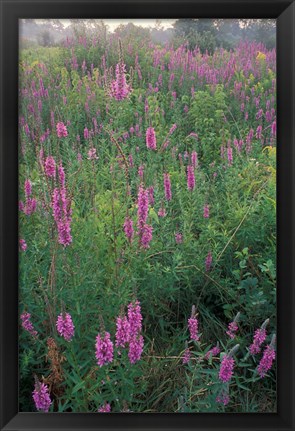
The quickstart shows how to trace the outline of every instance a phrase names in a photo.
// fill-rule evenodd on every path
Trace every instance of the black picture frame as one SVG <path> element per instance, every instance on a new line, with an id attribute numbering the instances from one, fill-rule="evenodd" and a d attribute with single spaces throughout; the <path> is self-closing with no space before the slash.
<path id="1" fill-rule="evenodd" d="M 1 149 L 0 157 L 1 169 L 1 296 L 0 306 L 1 326 L 1 401 L 0 420 L 1 430 L 85 430 L 89 429 L 106 430 L 201 430 L 269 430 L 286 431 L 295 429 L 295 369 L 294 314 L 295 310 L 294 293 L 295 286 L 294 267 L 295 165 L 294 161 L 295 129 L 294 91 L 295 77 L 295 7 L 294 0 L 150 0 L 141 1 L 124 0 L 120 1 L 78 0 L 34 0 L 28 1 L 0 0 L 1 8 Z M 277 345 L 278 383 L 277 392 L 278 402 L 277 413 L 250 414 L 125 414 L 100 415 L 73 413 L 18 413 L 18 200 L 18 150 L 18 19 L 23 18 L 187 18 L 191 17 L 250 18 L 277 18 L 277 135 L 278 139 L 277 214 L 278 243 L 277 247 L 278 287 L 277 303 L 278 319 L 278 341 Z"/>

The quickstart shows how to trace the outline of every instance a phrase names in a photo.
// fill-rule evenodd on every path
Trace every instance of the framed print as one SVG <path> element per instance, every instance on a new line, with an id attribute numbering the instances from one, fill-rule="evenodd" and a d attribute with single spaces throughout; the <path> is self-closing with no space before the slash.
<path id="1" fill-rule="evenodd" d="M 294 430 L 294 269 L 294 2 L 273 0 L 247 1 L 136 2 L 132 1 L 1 1 L 2 56 L 1 172 L 1 430 L 30 429 L 244 429 Z"/>

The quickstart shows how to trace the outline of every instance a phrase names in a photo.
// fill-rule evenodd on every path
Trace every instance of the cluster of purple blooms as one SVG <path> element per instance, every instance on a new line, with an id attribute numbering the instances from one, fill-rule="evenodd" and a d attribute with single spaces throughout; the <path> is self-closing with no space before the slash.
<path id="1" fill-rule="evenodd" d="M 119 101 L 123 100 L 123 99 L 127 98 L 131 91 L 131 87 L 127 84 L 126 75 L 126 68 L 125 63 L 121 62 L 116 65 L 116 79 L 112 81 L 110 91 L 110 96 L 115 99 Z"/>
<path id="2" fill-rule="evenodd" d="M 31 314 L 27 312 L 23 312 L 20 317 L 22 322 L 22 327 L 28 332 L 35 338 L 38 334 L 39 333 L 35 330 L 33 325 L 30 319 L 31 319 Z"/>
<path id="3" fill-rule="evenodd" d="M 63 122 L 58 122 L 56 126 L 56 130 L 58 138 L 63 138 L 68 136 L 68 133 L 67 128 Z"/>
<path id="4" fill-rule="evenodd" d="M 228 326 L 228 331 L 227 329 L 226 333 L 231 339 L 234 339 L 239 328 L 237 323 L 240 316 L 240 313 L 237 313 L 237 314 L 232 322 L 230 322 Z"/>
<path id="5" fill-rule="evenodd" d="M 30 180 L 26 178 L 24 186 L 25 198 L 25 202 L 20 201 L 19 203 L 19 207 L 20 211 L 21 211 L 28 216 L 32 214 L 36 211 L 37 206 L 37 202 L 36 199 L 31 197 L 32 193 L 32 185 Z"/>
<path id="6" fill-rule="evenodd" d="M 156 145 L 156 136 L 155 131 L 153 127 L 148 127 L 146 131 L 146 144 L 147 148 L 152 150 L 156 150 L 157 146 Z"/>
<path id="7" fill-rule="evenodd" d="M 58 167 L 59 183 L 59 187 L 55 187 L 53 191 L 52 202 L 53 216 L 56 223 L 57 228 L 58 232 L 58 242 L 64 246 L 68 246 L 72 242 L 71 229 L 71 202 L 67 196 L 67 192 L 65 184 L 65 176 L 64 169 L 61 163 Z"/>
<path id="8" fill-rule="evenodd" d="M 66 341 L 70 342 L 72 339 L 74 335 L 74 330 L 75 328 L 72 319 L 71 315 L 68 313 L 61 313 L 58 317 L 56 323 L 56 327 L 58 332 Z"/>
<path id="9" fill-rule="evenodd" d="M 127 345 L 129 346 L 128 357 L 131 364 L 133 364 L 140 360 L 144 345 L 144 340 L 141 334 L 142 326 L 142 319 L 140 303 L 139 301 L 129 303 L 128 308 L 127 315 L 117 317 L 116 324 L 115 345 L 118 350 L 118 354 L 121 355 L 121 349 L 124 349 Z M 96 355 L 97 363 L 100 367 L 113 361 L 114 351 L 114 347 L 110 337 L 110 333 L 105 331 L 103 335 L 98 334 L 96 338 Z"/>
<path id="10" fill-rule="evenodd" d="M 36 378 L 35 387 L 35 388 L 32 395 L 37 410 L 40 411 L 44 412 L 48 412 L 51 404 L 52 404 L 52 402 L 50 398 L 48 387 L 46 384 L 39 382 Z"/>

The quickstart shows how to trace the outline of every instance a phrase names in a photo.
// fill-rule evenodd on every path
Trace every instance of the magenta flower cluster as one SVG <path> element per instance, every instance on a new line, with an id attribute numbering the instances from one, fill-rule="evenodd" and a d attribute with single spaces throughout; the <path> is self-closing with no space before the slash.
<path id="1" fill-rule="evenodd" d="M 26 178 L 24 186 L 25 198 L 25 202 L 24 204 L 21 200 L 19 203 L 19 209 L 25 213 L 23 214 L 29 215 L 33 214 L 36 210 L 37 206 L 37 202 L 36 199 L 31 197 L 32 193 L 32 185 L 30 180 Z"/>
<path id="2" fill-rule="evenodd" d="M 257 371 L 260 377 L 262 378 L 266 376 L 267 372 L 271 369 L 273 361 L 275 360 L 276 356 L 275 350 L 271 343 L 270 345 L 269 345 L 265 348 L 262 359 L 261 359 L 259 364 L 257 368 Z"/>
<path id="3" fill-rule="evenodd" d="M 214 347 L 207 352 L 204 357 L 207 361 L 208 359 L 209 361 L 210 357 L 216 357 L 220 352 L 221 351 L 219 346 L 218 345 Z"/>
<path id="4" fill-rule="evenodd" d="M 152 239 L 152 234 L 153 230 L 152 226 L 146 223 L 148 215 L 149 201 L 149 193 L 148 189 L 143 189 L 145 188 L 140 184 L 138 195 L 138 204 L 137 219 L 138 217 L 137 223 L 138 231 L 137 233 L 139 237 L 139 243 L 141 247 L 147 249 Z"/>
<path id="5" fill-rule="evenodd" d="M 170 201 L 172 198 L 171 186 L 170 175 L 168 173 L 164 173 L 164 183 L 165 197 L 167 201 Z"/>
<path id="6" fill-rule="evenodd" d="M 109 403 L 105 403 L 105 404 L 101 406 L 98 410 L 99 413 L 107 413 L 111 412 L 111 405 Z"/>
<path id="7" fill-rule="evenodd" d="M 238 325 L 236 321 L 231 321 L 233 322 L 230 322 L 228 326 L 228 331 L 227 329 L 226 333 L 231 339 L 235 338 L 236 334 L 236 333 L 238 330 Z"/>
<path id="8" fill-rule="evenodd" d="M 146 131 L 146 144 L 147 148 L 152 150 L 156 150 L 156 136 L 155 131 L 153 127 L 149 127 Z"/>
<path id="9" fill-rule="evenodd" d="M 49 393 L 48 386 L 36 380 L 35 387 L 35 388 L 32 394 L 35 405 L 37 410 L 45 412 L 48 412 L 51 404 L 52 404 Z"/>
<path id="10" fill-rule="evenodd" d="M 265 328 L 258 328 L 255 332 L 253 340 L 253 343 L 250 345 L 249 350 L 252 355 L 255 355 L 261 352 L 261 346 L 264 342 L 266 338 L 267 333 Z"/>
<path id="11" fill-rule="evenodd" d="M 125 219 L 124 226 L 124 231 L 127 238 L 130 242 L 132 241 L 134 234 L 133 222 L 131 218 L 130 217 L 126 217 Z"/>
<path id="12" fill-rule="evenodd" d="M 53 192 L 52 201 L 53 216 L 56 223 L 57 228 L 58 232 L 58 240 L 61 245 L 67 246 L 72 243 L 71 228 L 71 201 L 67 197 L 67 192 L 65 184 L 65 175 L 64 170 L 61 163 L 58 168 L 59 179 L 60 187 L 55 187 Z"/>
<path id="13" fill-rule="evenodd" d="M 99 333 L 96 338 L 96 354 L 97 364 L 101 367 L 113 361 L 113 343 L 110 338 L 110 333 L 105 331 L 103 335 Z"/>
<path id="14" fill-rule="evenodd" d="M 74 335 L 74 330 L 75 328 L 72 319 L 71 315 L 68 313 L 61 313 L 58 317 L 56 323 L 56 327 L 58 332 L 66 341 L 70 342 L 72 339 Z"/>
<path id="15" fill-rule="evenodd" d="M 34 337 L 36 337 L 38 333 L 34 328 L 34 327 L 30 319 L 31 319 L 31 314 L 27 312 L 23 312 L 20 317 L 22 322 L 22 327 Z"/>
<path id="16" fill-rule="evenodd" d="M 56 164 L 55 160 L 52 156 L 48 156 L 45 161 L 44 164 L 44 169 L 46 176 L 51 178 L 55 178 L 56 174 Z"/>
<path id="17" fill-rule="evenodd" d="M 126 68 L 125 63 L 121 62 L 116 65 L 116 79 L 112 81 L 110 92 L 110 96 L 115 99 L 119 101 L 124 99 L 128 97 L 128 96 L 131 91 L 131 87 L 127 84 L 126 75 Z"/>
<path id="18" fill-rule="evenodd" d="M 194 316 L 193 316 L 188 319 L 188 326 L 190 334 L 190 336 L 191 340 L 198 341 L 199 341 L 198 328 L 198 319 Z"/>
<path id="19" fill-rule="evenodd" d="M 142 326 L 142 318 L 140 302 L 136 301 L 132 302 L 128 305 L 127 316 L 118 316 L 116 323 L 116 342 L 115 344 L 117 348 L 120 347 L 125 348 L 127 343 L 129 345 L 128 357 L 131 364 L 136 363 L 141 357 L 144 345 L 144 340 L 141 334 Z"/>
<path id="20" fill-rule="evenodd" d="M 224 383 L 229 382 L 231 379 L 233 374 L 234 364 L 235 363 L 233 358 L 232 357 L 228 355 L 224 355 L 222 359 L 219 374 L 219 379 Z"/>
<path id="21" fill-rule="evenodd" d="M 56 126 L 56 130 L 58 138 L 68 137 L 68 133 L 67 128 L 63 122 L 58 122 Z"/>
<path id="22" fill-rule="evenodd" d="M 194 167 L 192 165 L 188 165 L 187 168 L 187 184 L 188 190 L 193 191 L 195 187 L 195 180 Z"/>

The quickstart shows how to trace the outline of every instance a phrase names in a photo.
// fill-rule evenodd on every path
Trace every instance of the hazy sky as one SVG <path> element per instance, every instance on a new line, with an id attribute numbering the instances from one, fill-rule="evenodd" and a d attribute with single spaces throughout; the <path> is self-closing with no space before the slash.
<path id="1" fill-rule="evenodd" d="M 114 31 L 119 24 L 127 24 L 130 22 L 143 27 L 150 27 L 148 26 L 154 27 L 156 23 L 156 19 L 103 19 L 103 20 L 109 27 L 110 31 Z M 161 19 L 162 26 L 166 29 L 167 28 L 172 27 L 173 23 L 177 20 L 173 19 Z M 65 26 L 69 26 L 70 21 L 66 19 L 60 19 L 60 20 Z M 34 21 L 38 22 L 38 19 Z M 43 22 L 45 21 L 43 20 L 39 20 Z"/>

